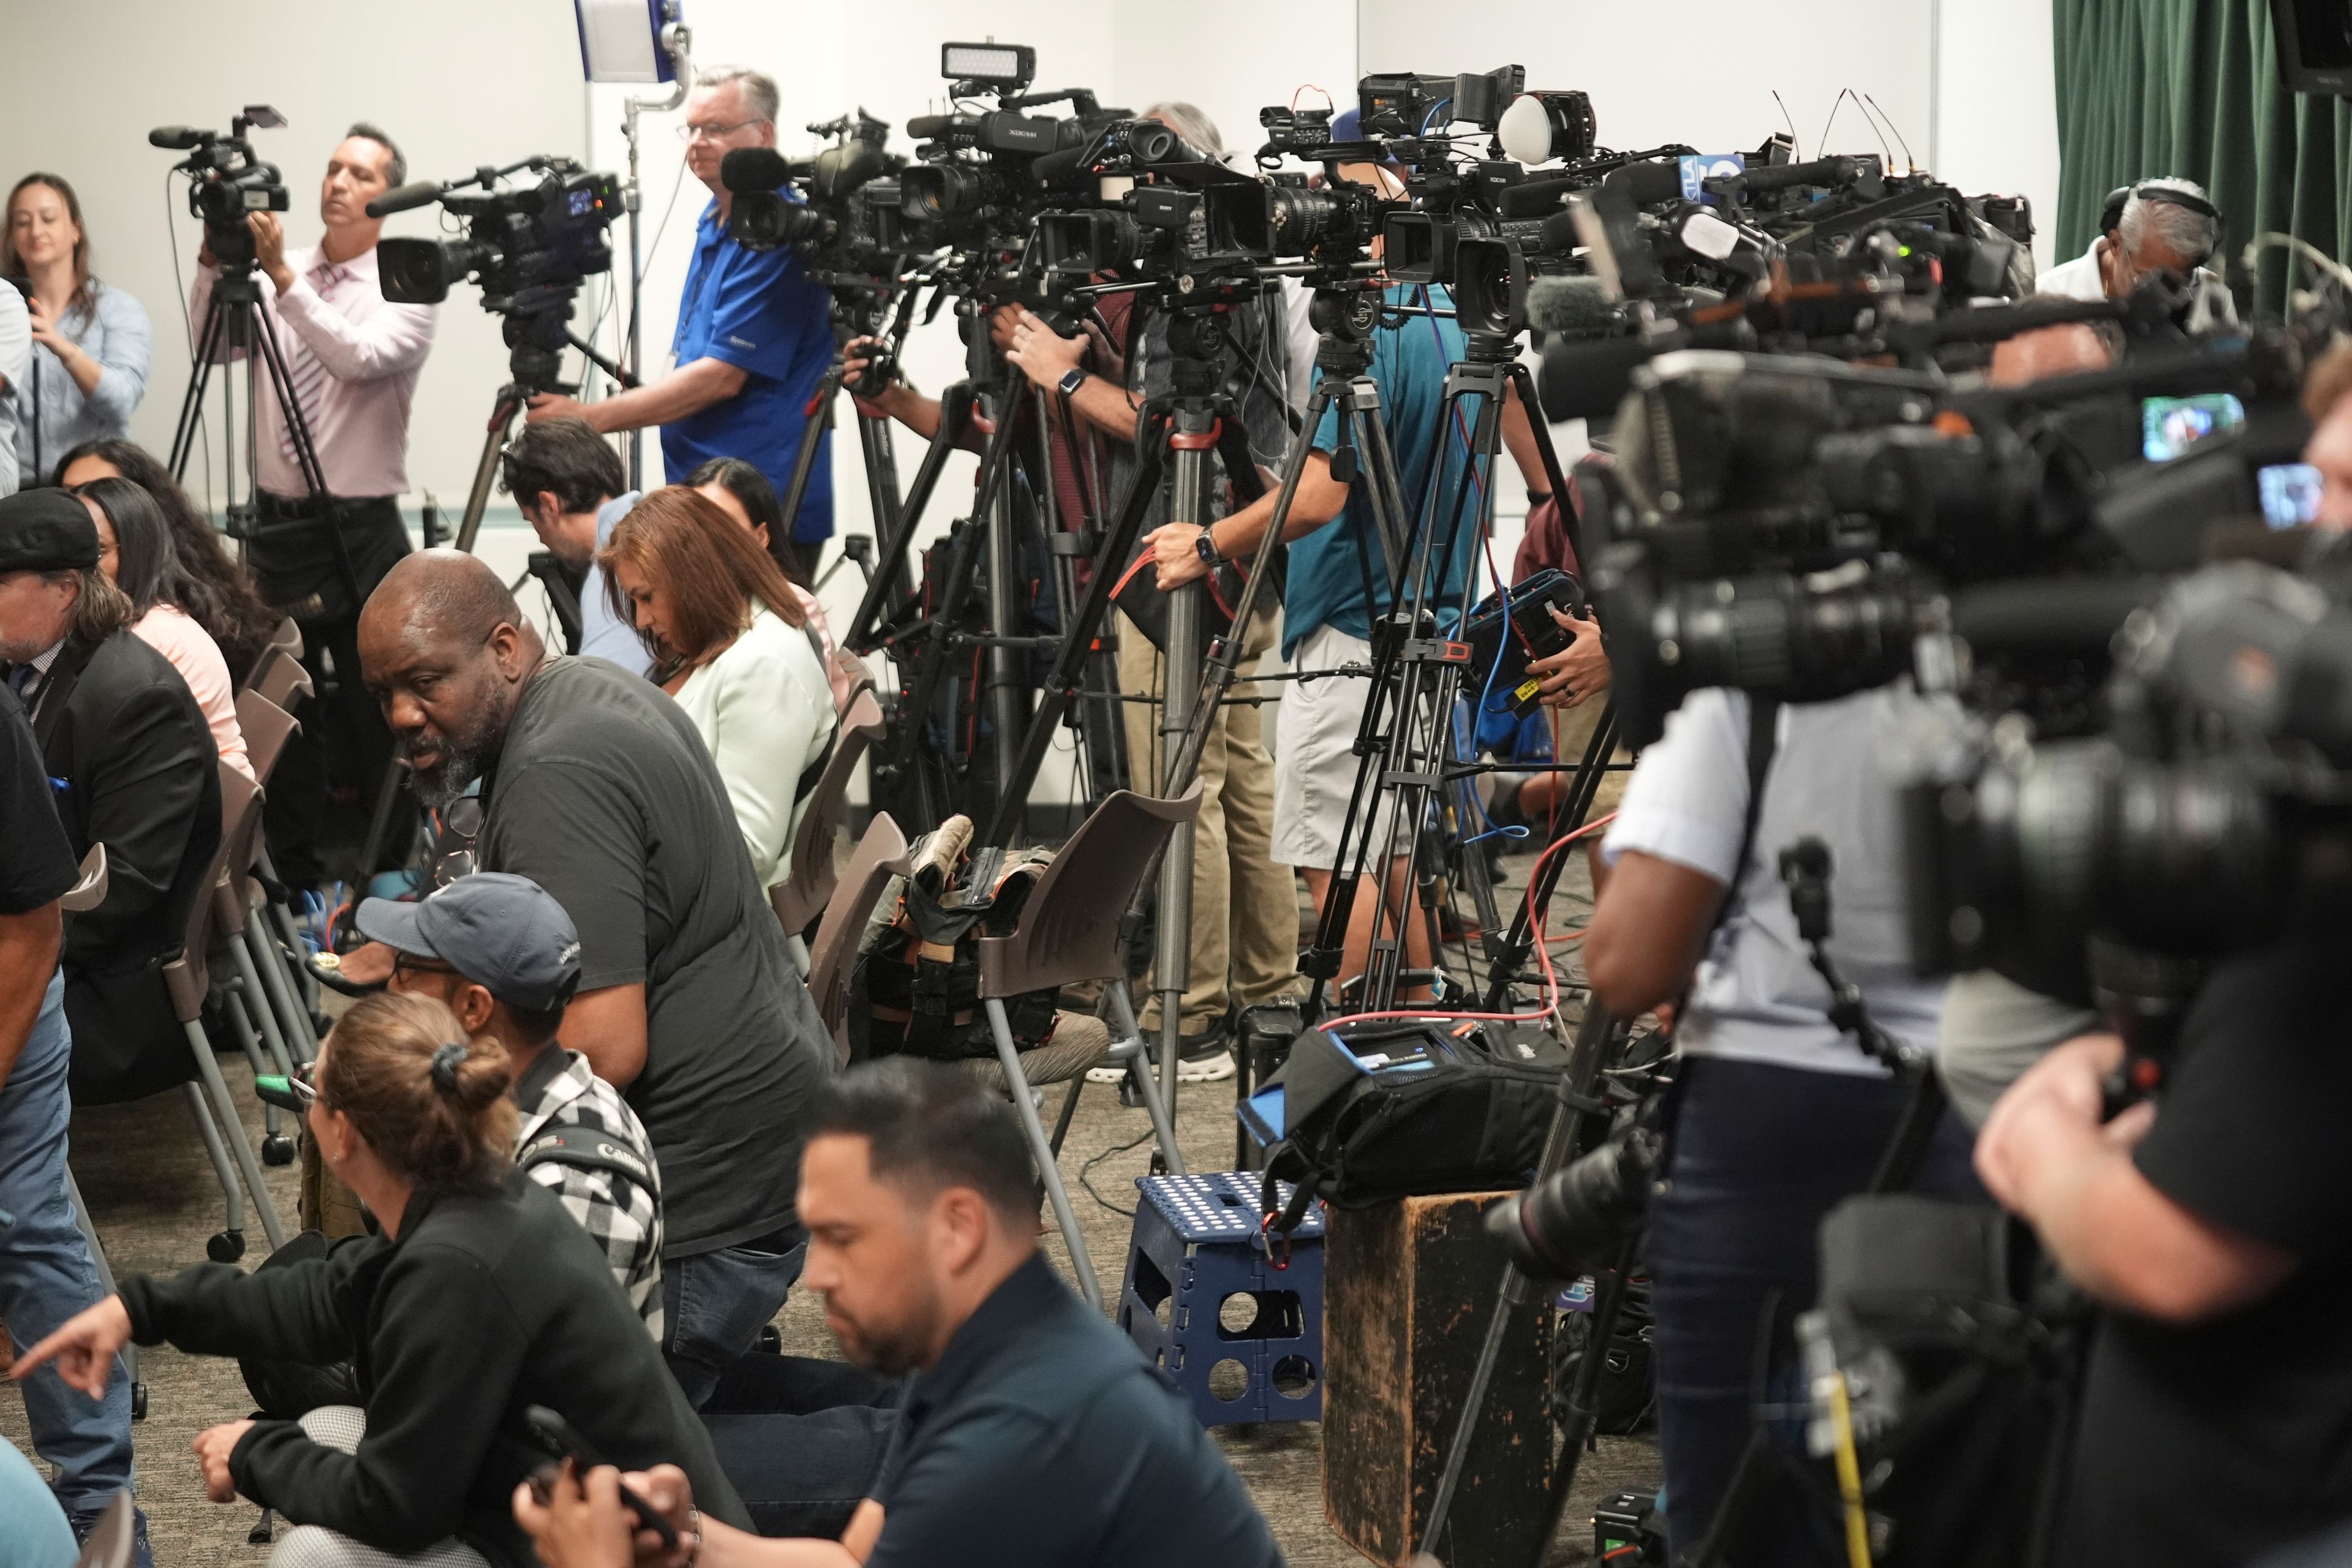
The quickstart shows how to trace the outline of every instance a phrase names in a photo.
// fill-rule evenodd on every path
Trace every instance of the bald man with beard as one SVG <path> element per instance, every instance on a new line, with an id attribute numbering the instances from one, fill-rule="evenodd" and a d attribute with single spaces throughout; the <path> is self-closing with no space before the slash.
<path id="1" fill-rule="evenodd" d="M 418 797 L 440 807 L 478 782 L 486 815 L 479 845 L 482 869 L 521 874 L 544 887 L 571 915 L 582 940 L 580 989 L 565 1017 L 565 1040 L 626 1098 L 651 1136 L 665 1193 L 665 1354 L 697 1407 L 781 1308 L 806 1252 L 793 1198 L 811 1097 L 833 1071 L 834 1052 L 759 885 L 716 768 L 685 713 L 654 685 L 601 660 L 550 654 L 496 574 L 471 555 L 440 549 L 412 555 L 394 567 L 364 606 L 358 638 L 365 684 L 383 710 Z"/>

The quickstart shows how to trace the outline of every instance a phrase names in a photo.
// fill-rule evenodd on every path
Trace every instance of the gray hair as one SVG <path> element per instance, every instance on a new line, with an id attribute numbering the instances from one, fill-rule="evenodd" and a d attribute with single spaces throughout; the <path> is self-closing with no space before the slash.
<path id="1" fill-rule="evenodd" d="M 1226 156 L 1226 147 L 1215 122 L 1198 106 L 1184 101 L 1167 101 L 1153 105 L 1145 111 L 1145 117 L 1160 121 L 1193 147 L 1215 159 L 1222 160 Z"/>
<path id="2" fill-rule="evenodd" d="M 2221 239 L 2219 221 L 2204 213 L 2164 199 L 2160 194 L 2144 198 L 2139 192 L 2175 193 L 2200 203 L 2210 203 L 2203 187 L 2185 179 L 2161 178 L 2141 182 L 2125 205 L 2118 230 L 2123 247 L 2137 255 L 2151 242 L 2175 255 L 2194 259 L 2200 266 L 2210 257 Z"/>
<path id="3" fill-rule="evenodd" d="M 404 184 L 407 169 L 404 154 L 386 132 L 372 122 L 362 121 L 352 124 L 346 132 L 346 137 L 369 140 L 381 145 L 390 156 L 386 171 L 388 185 L 395 187 Z"/>
<path id="4" fill-rule="evenodd" d="M 779 111 L 781 100 L 777 83 L 771 76 L 748 67 L 723 65 L 695 70 L 695 89 L 719 88 L 730 83 L 739 84 L 747 106 L 754 118 L 773 123 Z"/>

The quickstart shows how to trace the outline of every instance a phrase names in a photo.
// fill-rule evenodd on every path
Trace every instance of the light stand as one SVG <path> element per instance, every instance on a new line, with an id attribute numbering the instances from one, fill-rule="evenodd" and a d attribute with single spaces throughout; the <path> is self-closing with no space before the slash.
<path id="1" fill-rule="evenodd" d="M 658 50 L 668 58 L 674 71 L 672 91 L 665 98 L 631 97 L 625 102 L 623 129 L 626 144 L 627 176 L 622 192 L 629 235 L 630 273 L 625 364 L 632 374 L 642 374 L 641 306 L 643 263 L 641 237 L 640 118 L 646 112 L 670 112 L 682 106 L 692 88 L 691 33 L 681 18 L 679 0 L 662 0 L 663 21 L 656 37 Z M 643 489 L 643 428 L 629 434 L 628 478 L 632 489 Z"/>

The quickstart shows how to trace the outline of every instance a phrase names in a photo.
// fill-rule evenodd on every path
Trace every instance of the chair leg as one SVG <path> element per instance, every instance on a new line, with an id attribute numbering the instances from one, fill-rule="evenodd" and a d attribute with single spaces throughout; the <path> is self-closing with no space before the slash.
<path id="1" fill-rule="evenodd" d="M 1124 985 L 1115 984 L 1106 988 L 1122 1039 L 1113 1047 L 1114 1055 L 1123 1052 L 1130 1080 L 1135 1084 L 1152 1122 L 1155 1138 L 1169 1174 L 1188 1174 L 1152 1067 L 1150 1058 Z"/>
<path id="2" fill-rule="evenodd" d="M 1060 1173 L 1020 1063 L 1003 1001 L 988 997 L 983 1003 L 1008 1086 L 1069 1251 L 1086 1299 L 1098 1312 L 1103 1307 L 1102 1293 Z"/>
<path id="3" fill-rule="evenodd" d="M 261 978 L 272 1009 L 278 1019 L 285 1044 L 298 1065 L 307 1066 L 316 1058 L 317 1039 L 308 1009 L 301 1005 L 277 944 L 264 930 L 259 919 L 249 920 L 245 935 L 251 959 Z"/>
<path id="4" fill-rule="evenodd" d="M 259 1163 L 239 1118 L 236 1105 L 200 1022 L 189 1022 L 184 1025 L 212 1109 L 218 1121 L 218 1132 L 233 1155 L 272 1249 L 283 1245 L 287 1234 L 266 1184 Z"/>
<path id="5" fill-rule="evenodd" d="M 228 1154 L 203 1089 L 196 1081 L 183 1084 L 184 1096 L 210 1160 L 222 1184 L 226 1202 L 225 1232 L 233 1235 L 242 1233 L 244 1215 L 243 1190 L 236 1169 Z"/>
<path id="6" fill-rule="evenodd" d="M 271 994 L 265 985 L 247 940 L 256 933 L 249 920 L 245 932 L 226 944 L 242 990 L 248 1003 L 248 1011 L 258 1026 L 259 1036 L 267 1044 L 278 1073 L 290 1075 L 293 1069 L 293 1056 L 280 1024 Z"/>
<path id="7" fill-rule="evenodd" d="M 1050 1140 L 1051 1150 L 1057 1160 L 1075 1114 L 1078 1100 L 1086 1080 L 1083 1072 L 1072 1079 Z"/>
<path id="8" fill-rule="evenodd" d="M 239 983 L 220 988 L 215 994 L 224 1003 L 223 1012 L 252 1070 L 257 1077 L 276 1070 L 264 1055 L 259 1035 L 255 1028 L 247 994 Z M 266 1103 L 263 1107 L 265 1137 L 278 1137 L 278 1110 Z"/>

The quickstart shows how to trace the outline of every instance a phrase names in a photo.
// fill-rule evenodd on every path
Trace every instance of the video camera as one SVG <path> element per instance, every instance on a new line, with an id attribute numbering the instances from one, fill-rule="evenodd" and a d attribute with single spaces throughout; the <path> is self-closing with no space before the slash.
<path id="1" fill-rule="evenodd" d="M 501 316 L 515 380 L 532 388 L 555 387 L 576 292 L 588 277 L 609 272 L 613 258 L 607 229 L 623 210 L 618 183 L 612 174 L 588 172 L 570 158 L 538 155 L 501 167 L 484 166 L 464 180 L 405 184 L 367 204 L 367 215 L 376 218 L 437 202 L 466 223 L 465 238 L 388 238 L 379 242 L 380 283 L 386 300 L 428 305 L 446 300 L 452 283 L 470 279 L 481 285 L 483 308 Z M 522 170 L 537 174 L 536 182 L 500 189 L 499 181 Z"/>
<path id="2" fill-rule="evenodd" d="M 890 126 L 863 111 L 806 127 L 813 135 L 835 137 L 835 144 L 804 160 L 788 160 L 769 147 L 730 150 L 720 162 L 721 181 L 732 195 L 729 236 L 753 251 L 794 247 L 810 255 L 812 271 L 829 271 L 843 264 L 853 265 L 892 248 L 876 244 L 869 216 L 876 181 L 887 187 L 886 205 L 895 209 L 900 194 L 890 179 L 905 165 L 905 158 L 885 151 Z M 798 200 L 784 194 L 787 186 L 795 188 Z"/>
<path id="3" fill-rule="evenodd" d="M 215 261 L 227 272 L 241 272 L 254 265 L 255 250 L 247 217 L 257 211 L 287 212 L 290 201 L 278 166 L 259 160 L 246 133 L 251 129 L 283 129 L 285 118 L 268 105 L 248 105 L 232 120 L 229 134 L 182 126 L 159 127 L 150 132 L 149 141 L 155 147 L 191 152 L 175 170 L 190 175 L 189 210 L 205 227 L 206 246 Z"/>
<path id="4" fill-rule="evenodd" d="M 2012 656 L 2028 667 L 2007 685 L 2049 686 L 2053 665 L 2103 674 L 2107 639 L 2163 577 L 2197 565 L 2217 524 L 2267 516 L 2281 525 L 2302 521 L 2309 488 L 2289 482 L 2306 428 L 2294 402 L 2302 360 L 2294 340 L 2273 333 L 2230 350 L 2185 351 L 2011 391 L 1952 392 L 1927 374 L 1855 366 L 1816 356 L 1676 352 L 1643 366 L 1620 419 L 1621 459 L 1593 496 L 1612 539 L 1591 581 L 1611 635 L 1614 692 L 1628 742 L 1645 745 L 1688 691 L 1719 684 L 1790 703 L 1832 700 L 1919 669 L 1936 682 L 1997 677 Z M 2203 442 L 2173 447 L 2184 407 L 2211 421 Z"/>

